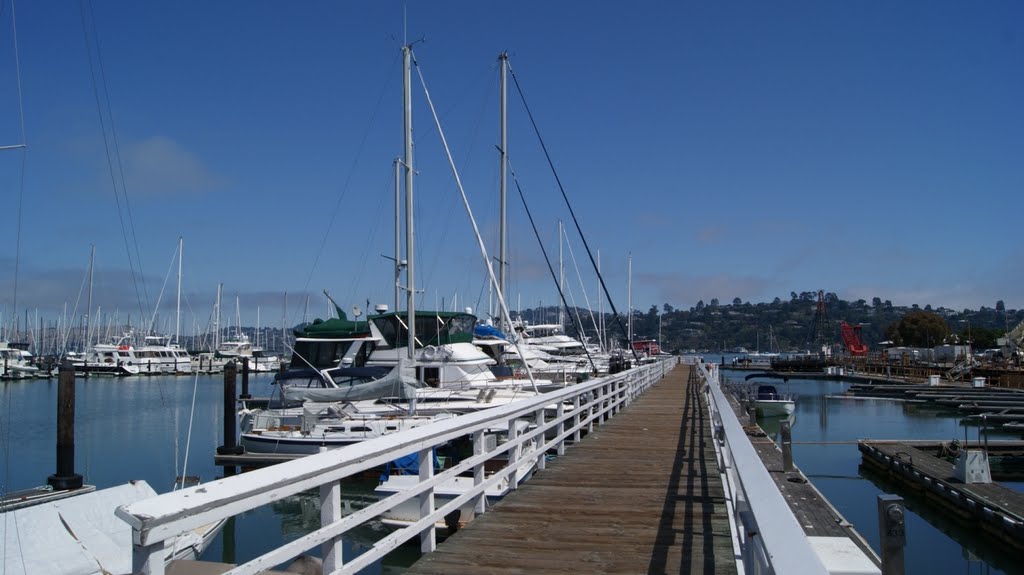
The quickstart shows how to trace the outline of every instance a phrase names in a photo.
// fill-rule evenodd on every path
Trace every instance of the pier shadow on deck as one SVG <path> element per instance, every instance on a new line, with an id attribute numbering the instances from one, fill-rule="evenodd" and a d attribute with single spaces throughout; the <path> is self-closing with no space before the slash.
<path id="1" fill-rule="evenodd" d="M 554 573 L 736 573 L 735 562 L 723 489 L 711 439 L 711 431 L 699 384 L 690 377 L 690 366 L 679 366 L 624 411 L 600 427 L 510 495 L 417 562 L 406 573 L 480 574 Z"/>

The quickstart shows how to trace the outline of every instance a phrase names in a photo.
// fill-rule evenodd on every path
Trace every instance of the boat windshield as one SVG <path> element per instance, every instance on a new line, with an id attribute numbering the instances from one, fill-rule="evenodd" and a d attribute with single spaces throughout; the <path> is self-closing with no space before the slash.
<path id="1" fill-rule="evenodd" d="M 473 331 L 476 324 L 476 317 L 470 314 L 447 312 L 417 312 L 415 330 L 418 348 L 430 345 L 443 345 L 457 343 L 471 343 L 473 339 Z M 396 347 L 405 346 L 408 335 L 404 317 L 397 314 L 392 313 L 371 318 L 377 328 L 389 346 Z"/>

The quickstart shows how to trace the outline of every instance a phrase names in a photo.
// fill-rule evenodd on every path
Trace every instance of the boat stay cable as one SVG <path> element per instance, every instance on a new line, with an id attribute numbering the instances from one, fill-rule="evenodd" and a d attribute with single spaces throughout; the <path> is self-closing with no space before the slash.
<path id="1" fill-rule="evenodd" d="M 571 243 L 566 235 L 566 243 L 580 286 L 581 291 L 584 298 L 591 321 L 594 325 L 595 333 L 599 340 L 600 333 L 587 291 L 583 282 L 577 262 L 575 258 Z M 579 318 L 577 310 L 577 318 L 582 327 L 583 322 Z M 572 293 L 570 289 L 570 294 Z"/>
<path id="2" fill-rule="evenodd" d="M 445 136 L 422 73 L 414 54 L 412 58 L 428 105 L 430 109 L 434 120 L 457 187 L 471 224 L 478 246 L 492 285 L 498 285 L 492 264 L 475 219 Z M 532 388 L 534 392 L 538 391 L 533 373 L 521 350 L 518 338 L 513 338 L 513 344 L 523 363 Z M 504 321 L 511 325 L 510 313 L 506 303 L 505 296 L 500 289 L 495 289 Z"/>
<path id="3" fill-rule="evenodd" d="M 568 309 L 569 306 L 564 293 L 547 252 L 541 239 L 538 230 L 531 212 L 526 202 L 521 186 L 518 181 L 515 171 L 509 158 L 509 170 L 512 180 L 515 185 L 541 250 L 547 266 L 557 289 L 563 305 Z M 577 318 L 572 314 L 568 314 L 573 327 L 582 338 L 582 326 L 577 323 Z M 583 348 L 586 354 L 592 369 L 596 373 L 597 369 L 589 350 L 584 343 Z"/>
<path id="4" fill-rule="evenodd" d="M 608 290 L 603 277 L 599 272 L 592 252 L 565 191 L 532 113 L 527 103 L 517 77 L 509 63 L 509 71 L 528 117 L 540 144 L 560 192 L 564 200 L 585 248 L 592 265 L 596 272 L 599 280 L 613 313 L 613 319 L 624 333 L 627 332 Z M 631 342 L 627 342 L 635 360 L 639 362 L 639 357 Z"/>
<path id="5" fill-rule="evenodd" d="M 328 221 L 312 264 L 303 287 L 303 291 L 308 291 L 312 278 L 325 251 L 329 237 L 339 214 L 345 198 L 351 187 L 353 177 L 366 149 L 370 133 L 376 123 L 378 115 L 382 107 L 382 103 L 389 90 L 390 85 L 393 79 L 395 66 L 388 66 L 391 71 L 386 79 L 361 137 L 359 146 L 354 155 L 351 164 Z"/>
<path id="6" fill-rule="evenodd" d="M 80 7 L 82 28 L 93 94 L 102 135 L 108 170 L 115 198 L 120 226 L 129 264 L 129 269 L 140 313 L 144 317 L 148 302 L 148 294 L 143 280 L 143 274 L 137 240 L 119 150 L 102 60 L 99 42 L 96 36 L 95 22 L 91 1 L 82 0 Z M 106 101 L 106 116 L 104 112 L 104 97 Z M 104 91 L 101 97 L 100 84 Z M 131 247 L 134 242 L 134 255 Z"/>

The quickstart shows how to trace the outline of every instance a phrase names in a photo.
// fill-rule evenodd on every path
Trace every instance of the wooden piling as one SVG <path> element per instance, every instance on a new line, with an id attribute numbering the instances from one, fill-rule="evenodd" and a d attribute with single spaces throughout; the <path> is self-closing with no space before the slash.
<path id="1" fill-rule="evenodd" d="M 69 363 L 65 363 L 60 366 L 58 387 L 57 410 L 56 473 L 48 477 L 48 484 L 56 490 L 65 490 L 82 488 L 83 483 L 82 475 L 74 473 L 75 453 L 75 375 L 73 367 Z"/>

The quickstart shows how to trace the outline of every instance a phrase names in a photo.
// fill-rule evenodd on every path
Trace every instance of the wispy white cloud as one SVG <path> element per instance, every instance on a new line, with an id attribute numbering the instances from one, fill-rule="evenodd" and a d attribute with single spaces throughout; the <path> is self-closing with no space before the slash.
<path id="1" fill-rule="evenodd" d="M 141 196 L 210 192 L 227 184 L 229 179 L 208 168 L 196 154 L 170 138 L 159 136 L 152 137 L 122 145 L 122 156 L 124 163 L 127 185 L 130 193 Z"/>

